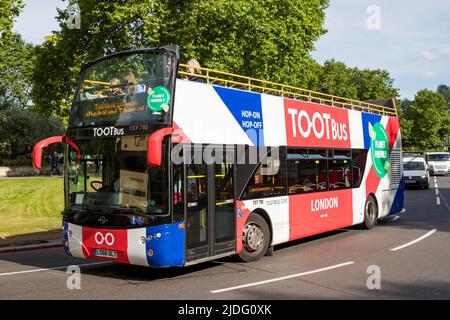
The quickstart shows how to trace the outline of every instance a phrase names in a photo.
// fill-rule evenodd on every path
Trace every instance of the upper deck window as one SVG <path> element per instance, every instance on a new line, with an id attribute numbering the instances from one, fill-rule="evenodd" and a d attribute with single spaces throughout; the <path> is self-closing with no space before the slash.
<path id="1" fill-rule="evenodd" d="M 82 74 L 81 80 L 73 104 L 70 122 L 70 127 L 75 127 L 104 125 L 123 126 L 141 123 L 169 123 L 172 107 L 176 62 L 175 54 L 170 52 L 154 51 L 127 53 L 100 60 L 87 67 Z"/>

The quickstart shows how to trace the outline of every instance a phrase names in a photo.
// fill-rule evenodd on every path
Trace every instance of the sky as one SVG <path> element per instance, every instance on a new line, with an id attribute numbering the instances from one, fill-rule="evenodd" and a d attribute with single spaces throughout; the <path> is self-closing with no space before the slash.
<path id="1" fill-rule="evenodd" d="M 402 98 L 412 99 L 418 90 L 427 88 L 433 90 L 440 84 L 450 85 L 450 0 L 330 0 L 330 5 L 326 10 L 325 28 L 329 31 L 315 43 L 316 49 L 311 55 L 321 64 L 329 59 L 336 59 L 351 67 L 388 70 L 394 80 L 394 86 L 399 89 Z M 68 3 L 61 0 L 25 0 L 26 6 L 16 22 L 14 30 L 20 33 L 27 42 L 38 44 L 44 42 L 44 37 L 60 27 L 54 18 L 57 14 L 56 7 L 65 8 Z"/>

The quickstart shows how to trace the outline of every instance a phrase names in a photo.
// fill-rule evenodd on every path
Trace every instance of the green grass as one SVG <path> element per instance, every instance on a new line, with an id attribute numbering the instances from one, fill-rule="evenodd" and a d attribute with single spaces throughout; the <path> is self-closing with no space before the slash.
<path id="1" fill-rule="evenodd" d="M 4 238 L 16 235 L 40 232 L 55 229 L 61 227 L 61 213 L 64 205 L 63 180 L 61 177 L 30 178 L 0 179 L 0 238 Z"/>

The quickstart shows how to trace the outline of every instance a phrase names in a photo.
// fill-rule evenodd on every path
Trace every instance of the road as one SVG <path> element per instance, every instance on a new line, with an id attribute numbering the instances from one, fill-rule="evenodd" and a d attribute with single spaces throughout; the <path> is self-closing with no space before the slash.
<path id="1" fill-rule="evenodd" d="M 62 248 L 51 248 L 0 254 L 0 299 L 223 299 L 444 299 L 450 299 L 450 177 L 437 177 L 428 190 L 406 190 L 405 195 L 405 206 L 407 211 L 388 221 L 382 221 L 372 230 L 360 230 L 356 228 L 349 228 L 275 247 L 274 255 L 252 263 L 240 263 L 228 258 L 184 268 L 158 270 L 140 267 L 76 259 L 66 256 Z M 66 267 L 70 265 L 81 265 L 81 289 L 68 290 Z M 380 288 L 368 289 L 368 283 Z M 372 279 L 379 274 L 380 283 Z"/>

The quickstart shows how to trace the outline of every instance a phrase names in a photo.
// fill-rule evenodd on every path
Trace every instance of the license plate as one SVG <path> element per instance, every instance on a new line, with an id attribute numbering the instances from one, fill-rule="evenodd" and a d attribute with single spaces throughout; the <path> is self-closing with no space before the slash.
<path id="1" fill-rule="evenodd" d="M 405 183 L 416 183 L 416 180 L 405 180 Z"/>
<path id="2" fill-rule="evenodd" d="M 109 250 L 99 249 L 95 249 L 94 254 L 95 256 L 99 257 L 103 257 L 116 259 L 117 257 L 117 251 Z"/>

